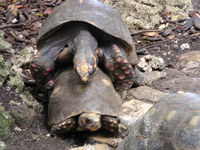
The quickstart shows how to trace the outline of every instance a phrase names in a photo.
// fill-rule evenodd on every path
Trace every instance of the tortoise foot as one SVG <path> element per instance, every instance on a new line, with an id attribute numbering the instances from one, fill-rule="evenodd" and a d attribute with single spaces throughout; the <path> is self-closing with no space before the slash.
<path id="1" fill-rule="evenodd" d="M 135 122 L 135 121 L 132 117 L 126 116 L 118 116 L 118 122 L 119 124 L 118 129 L 118 133 L 120 137 L 125 137 L 130 131 L 130 130 L 133 126 Z"/>
<path id="2" fill-rule="evenodd" d="M 49 67 L 42 65 L 35 60 L 33 60 L 30 67 L 31 73 L 33 77 L 37 83 L 45 83 L 51 78 L 52 74 L 53 67 Z"/>
<path id="3" fill-rule="evenodd" d="M 135 75 L 135 79 L 133 85 L 134 87 L 141 86 L 147 84 L 147 79 L 144 73 L 142 73 L 136 66 L 134 67 L 133 67 Z"/>
<path id="4" fill-rule="evenodd" d="M 110 72 L 114 79 L 114 83 L 116 90 L 121 91 L 129 89 L 133 85 L 134 81 L 134 71 L 132 66 L 129 62 L 127 57 L 123 49 L 118 46 L 115 44 L 114 43 L 111 47 L 112 51 L 112 54 L 108 54 L 110 53 L 106 51 L 104 52 L 105 54 L 106 59 L 105 62 L 105 68 Z"/>
<path id="5" fill-rule="evenodd" d="M 114 133 L 116 132 L 121 137 L 125 137 L 129 132 L 135 121 L 133 118 L 126 116 L 113 117 L 109 116 L 103 116 L 102 121 L 102 127 L 111 132 Z"/>
<path id="6" fill-rule="evenodd" d="M 82 127 L 82 130 L 96 131 L 101 128 L 101 126 L 100 115 L 95 113 L 82 113 L 79 117 L 78 121 L 80 126 L 81 129 Z"/>
<path id="7" fill-rule="evenodd" d="M 64 133 L 75 130 L 77 126 L 77 122 L 75 118 L 70 118 L 66 120 L 61 123 L 54 125 L 51 127 L 51 132 L 50 130 L 51 134 L 57 134 Z"/>
<path id="8" fill-rule="evenodd" d="M 116 117 L 107 116 L 103 116 L 102 119 L 102 127 L 107 130 L 113 133 L 118 132 L 118 121 Z"/>

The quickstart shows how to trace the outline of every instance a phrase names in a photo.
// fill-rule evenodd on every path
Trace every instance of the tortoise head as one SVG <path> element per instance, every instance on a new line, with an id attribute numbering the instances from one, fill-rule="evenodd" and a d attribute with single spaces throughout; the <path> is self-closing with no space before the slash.
<path id="1" fill-rule="evenodd" d="M 99 114 L 93 113 L 82 113 L 79 117 L 78 122 L 80 127 L 87 130 L 93 131 L 97 131 L 101 126 L 101 122 L 100 118 L 101 119 Z"/>
<path id="2" fill-rule="evenodd" d="M 80 75 L 81 80 L 83 83 L 87 83 L 89 79 L 90 75 L 92 75 L 96 70 L 96 68 L 95 68 L 91 65 L 84 63 L 86 64 L 77 65 L 73 66 L 75 67 L 75 70 L 78 75 L 79 77 Z"/>
<path id="3" fill-rule="evenodd" d="M 81 79 L 81 80 L 83 83 L 87 83 L 88 81 L 90 76 L 96 71 L 97 67 L 97 57 L 95 55 L 91 54 L 92 55 L 88 54 L 89 55 L 76 54 L 74 57 L 74 68 L 77 74 Z"/>

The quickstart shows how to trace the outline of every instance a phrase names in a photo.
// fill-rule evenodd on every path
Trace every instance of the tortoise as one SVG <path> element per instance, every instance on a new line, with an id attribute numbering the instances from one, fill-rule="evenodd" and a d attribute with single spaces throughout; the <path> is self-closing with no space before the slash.
<path id="1" fill-rule="evenodd" d="M 46 21 L 42 26 L 37 39 L 37 48 L 39 51 L 33 58 L 30 68 L 34 79 L 39 83 L 41 82 L 46 83 L 51 79 L 54 72 L 58 57 L 61 51 L 65 48 L 67 48 L 66 53 L 67 57 L 66 61 L 69 63 L 73 63 L 76 72 L 84 83 L 88 82 L 91 75 L 96 71 L 98 63 L 101 63 L 109 73 L 113 80 L 115 86 L 117 90 L 124 90 L 130 88 L 134 82 L 135 78 L 138 72 L 136 65 L 138 61 L 133 42 L 128 29 L 123 21 L 117 11 L 101 2 L 97 0 L 67 0 L 53 10 L 53 11 L 48 17 Z"/>
<path id="2" fill-rule="evenodd" d="M 135 121 L 131 118 L 126 116 L 120 116 L 122 109 L 122 102 L 121 98 L 119 94 L 115 89 L 111 81 L 110 77 L 99 69 L 92 75 L 90 81 L 86 84 L 82 83 L 78 75 L 74 71 L 73 67 L 70 67 L 61 72 L 56 78 L 52 94 L 51 94 L 49 99 L 48 114 L 48 121 L 51 128 L 51 133 L 54 134 L 79 131 L 96 131 L 100 129 L 104 129 L 114 133 L 119 133 L 119 135 L 124 136 L 128 132 L 130 125 Z"/>
<path id="3" fill-rule="evenodd" d="M 200 150 L 200 95 L 192 93 L 183 93 L 181 94 L 170 94 L 160 99 L 159 102 L 154 105 L 141 119 L 137 120 L 130 132 L 128 136 L 119 144 L 118 150 L 178 150 Z"/>

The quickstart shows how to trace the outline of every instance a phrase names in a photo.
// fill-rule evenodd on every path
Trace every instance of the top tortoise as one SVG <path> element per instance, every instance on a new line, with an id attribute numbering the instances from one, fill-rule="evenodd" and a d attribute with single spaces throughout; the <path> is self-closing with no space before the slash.
<path id="1" fill-rule="evenodd" d="M 133 42 L 128 29 L 122 20 L 117 11 L 97 0 L 66 0 L 63 4 L 54 9 L 45 22 L 40 30 L 37 42 L 37 46 L 39 51 L 37 55 L 33 59 L 31 66 L 31 71 L 37 82 L 47 82 L 55 68 L 57 58 L 63 49 L 67 48 L 65 52 L 66 62 L 72 63 L 73 60 L 75 70 L 83 82 L 87 82 L 89 80 L 89 76 L 96 71 L 98 62 L 104 63 L 105 68 L 111 75 L 114 81 L 114 84 L 117 90 L 124 90 L 130 88 L 134 82 L 134 70 L 137 63 L 137 58 Z"/>

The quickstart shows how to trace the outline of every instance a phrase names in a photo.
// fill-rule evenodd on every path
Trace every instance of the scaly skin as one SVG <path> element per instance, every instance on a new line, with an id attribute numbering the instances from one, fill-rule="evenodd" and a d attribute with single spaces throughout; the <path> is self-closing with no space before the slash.
<path id="1" fill-rule="evenodd" d="M 106 69 L 107 70 L 109 71 L 111 75 L 114 79 L 114 83 L 116 90 L 121 91 L 129 89 L 133 84 L 134 80 L 134 71 L 132 66 L 129 62 L 126 54 L 123 48 L 117 45 L 118 44 L 114 44 L 106 43 L 108 44 L 104 44 L 100 49 L 101 52 L 99 53 L 102 53 L 104 58 L 104 65 Z"/>

